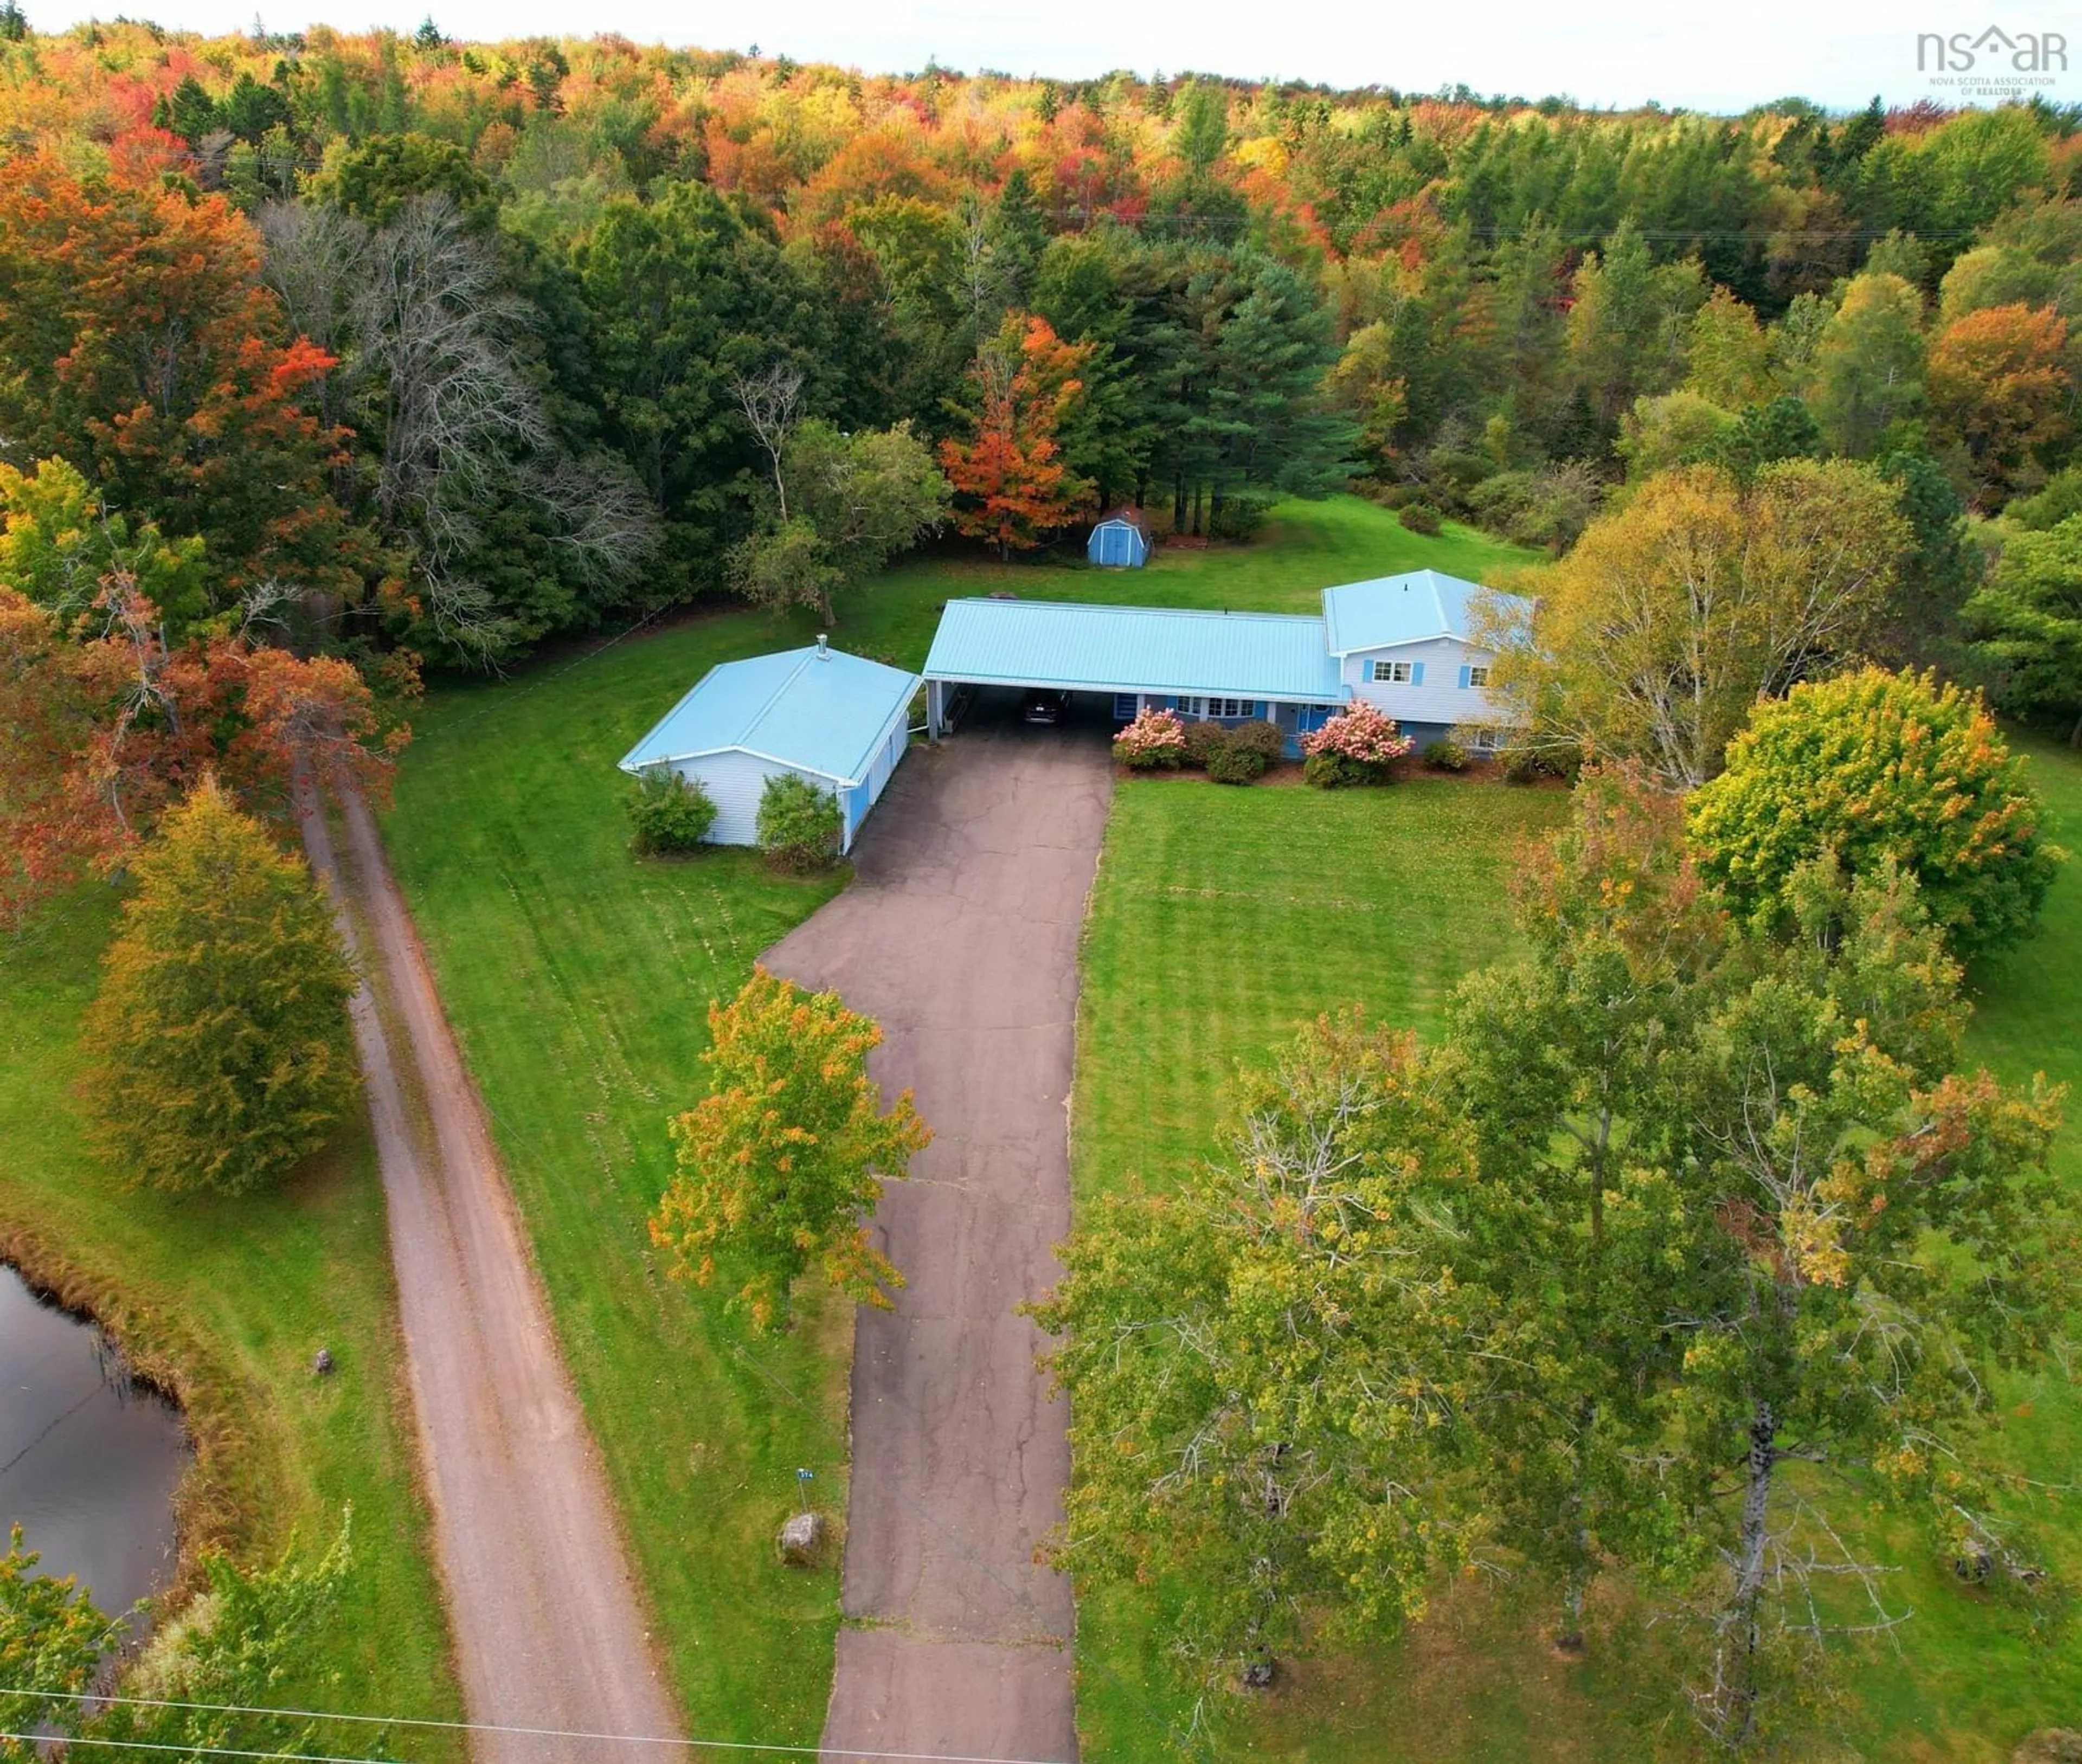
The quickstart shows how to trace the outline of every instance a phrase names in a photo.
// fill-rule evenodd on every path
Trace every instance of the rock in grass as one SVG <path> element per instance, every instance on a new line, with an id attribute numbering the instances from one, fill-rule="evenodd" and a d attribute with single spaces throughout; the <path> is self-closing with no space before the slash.
<path id="1" fill-rule="evenodd" d="M 792 1514 L 781 1528 L 778 1541 L 781 1560 L 786 1565 L 814 1566 L 820 1554 L 825 1532 L 825 1522 L 822 1514 L 812 1512 Z"/>
<path id="2" fill-rule="evenodd" d="M 2011 1754 L 2012 1764 L 2082 1764 L 2082 1731 L 2063 1728 L 2046 1728 L 2033 1732 L 2020 1743 Z"/>

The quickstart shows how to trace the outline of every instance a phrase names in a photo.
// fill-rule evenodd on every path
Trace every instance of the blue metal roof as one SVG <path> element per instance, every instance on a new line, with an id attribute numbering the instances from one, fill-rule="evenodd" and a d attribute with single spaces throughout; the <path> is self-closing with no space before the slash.
<path id="1" fill-rule="evenodd" d="M 1496 592 L 1464 579 L 1428 569 L 1328 588 L 1321 592 L 1329 650 L 1336 656 L 1448 636 L 1469 642 L 1475 637 L 1472 608 L 1476 597 Z"/>
<path id="2" fill-rule="evenodd" d="M 828 647 L 807 647 L 716 665 L 619 762 L 628 771 L 737 749 L 848 785 L 861 781 L 888 726 L 918 687 L 919 676 Z"/>
<path id="3" fill-rule="evenodd" d="M 1324 623 L 1314 617 L 1152 608 L 1020 600 L 968 599 L 948 601 L 924 668 L 927 678 L 1059 688 L 1208 693 L 1309 702 L 1341 702 L 1349 695 L 1324 641 Z"/>

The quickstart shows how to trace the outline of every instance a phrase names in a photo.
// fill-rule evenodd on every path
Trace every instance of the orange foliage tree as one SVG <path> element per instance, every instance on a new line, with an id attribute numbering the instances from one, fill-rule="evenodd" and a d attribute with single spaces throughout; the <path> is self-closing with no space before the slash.
<path id="1" fill-rule="evenodd" d="M 0 924 L 17 921 L 36 904 L 86 872 L 120 866 L 168 805 L 213 773 L 251 809 L 285 814 L 299 771 L 340 779 L 381 795 L 410 731 L 386 723 L 369 684 L 353 664 L 336 657 L 301 658 L 221 629 L 170 646 L 156 610 L 126 577 L 112 577 L 76 636 L 69 636 L 52 612 L 0 587 Z"/>
<path id="2" fill-rule="evenodd" d="M 1977 496 L 2003 500 L 2015 486 L 2015 474 L 2034 449 L 2061 437 L 2068 427 L 2069 386 L 2064 360 L 2067 323 L 2055 310 L 2017 303 L 1965 314 L 1944 329 L 1929 351 L 1928 388 L 1932 415 L 1963 444 L 1974 472 Z"/>
<path id="3" fill-rule="evenodd" d="M 1089 509 L 1094 490 L 1089 482 L 1069 472 L 1055 438 L 1065 415 L 1084 391 L 1080 373 L 1093 346 L 1064 343 L 1039 316 L 1014 314 L 979 353 L 970 375 L 979 400 L 971 436 L 966 442 L 949 439 L 940 445 L 941 462 L 955 491 L 955 521 L 959 532 L 996 545 L 1001 558 L 1014 548 L 1030 549 Z"/>
<path id="4" fill-rule="evenodd" d="M 53 156 L 28 154 L 0 166 L 0 430 L 27 457 L 62 456 L 99 482 L 111 503 L 157 523 L 171 537 L 203 536 L 213 564 L 232 592 L 272 576 L 346 595 L 358 593 L 366 561 L 328 486 L 328 471 L 341 460 L 339 435 L 324 427 L 299 402 L 334 364 L 324 351 L 288 334 L 277 301 L 259 280 L 259 244 L 251 225 L 220 196 L 194 198 L 159 184 L 81 179 Z"/>

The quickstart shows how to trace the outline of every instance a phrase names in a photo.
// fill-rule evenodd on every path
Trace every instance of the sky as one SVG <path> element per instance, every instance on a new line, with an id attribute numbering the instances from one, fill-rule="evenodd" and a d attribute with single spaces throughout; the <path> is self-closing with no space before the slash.
<path id="1" fill-rule="evenodd" d="M 23 0 L 33 23 L 45 30 L 119 11 L 172 27 L 219 32 L 250 28 L 256 6 L 268 29 L 284 32 L 321 21 L 346 30 L 382 24 L 409 32 L 429 11 L 448 36 L 471 39 L 615 32 L 640 41 L 778 53 L 879 73 L 912 71 L 926 64 L 1077 79 L 1125 67 L 1144 75 L 1191 69 L 1233 76 L 1429 91 L 1463 82 L 1483 95 L 1566 95 L 1587 105 L 1629 107 L 1652 99 L 1669 107 L 1730 112 L 1787 95 L 1848 110 L 1879 94 L 1888 103 L 1987 102 L 2036 90 L 2056 103 L 2082 101 L 2082 11 L 2034 0 L 1749 0 L 1715 6 L 1674 0 L 1452 0 L 1402 6 L 1362 0 L 1033 0 L 1018 6 L 942 0 L 767 0 L 724 6 L 691 0 Z M 2018 71 L 2016 48 L 1984 48 L 1941 69 L 1929 33 L 1969 44 L 1993 26 L 2045 60 L 2043 69 Z M 2059 54 L 2046 33 L 2074 46 Z"/>

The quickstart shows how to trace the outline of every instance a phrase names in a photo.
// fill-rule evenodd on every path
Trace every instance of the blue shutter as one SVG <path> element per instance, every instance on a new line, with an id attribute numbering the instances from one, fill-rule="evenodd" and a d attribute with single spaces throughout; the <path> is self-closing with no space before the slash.
<path id="1" fill-rule="evenodd" d="M 1412 664 L 1410 683 L 1414 687 L 1422 685 L 1425 664 L 1420 661 Z"/>
<path id="2" fill-rule="evenodd" d="M 1469 665 L 1462 664 L 1458 670 L 1458 685 L 1460 689 L 1468 689 L 1471 685 L 1470 668 Z"/>

